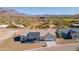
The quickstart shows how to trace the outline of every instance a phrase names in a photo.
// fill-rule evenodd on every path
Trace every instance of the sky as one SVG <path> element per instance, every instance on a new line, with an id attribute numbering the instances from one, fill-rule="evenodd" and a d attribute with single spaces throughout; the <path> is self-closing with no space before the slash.
<path id="1" fill-rule="evenodd" d="M 31 15 L 43 15 L 47 14 L 54 15 L 70 15 L 79 14 L 79 7 L 10 7 L 8 8 L 13 9 L 21 13 L 23 13 Z"/>

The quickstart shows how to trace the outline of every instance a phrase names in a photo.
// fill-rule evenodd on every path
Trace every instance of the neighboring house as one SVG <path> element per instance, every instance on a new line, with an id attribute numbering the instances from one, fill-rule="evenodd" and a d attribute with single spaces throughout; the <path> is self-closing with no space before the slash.
<path id="1" fill-rule="evenodd" d="M 29 42 L 33 42 L 44 41 L 48 41 L 53 42 L 51 41 L 56 41 L 56 37 L 55 32 L 56 30 L 55 29 L 53 30 L 54 29 L 49 30 L 45 29 L 47 30 L 43 29 L 45 30 L 31 30 L 27 33 L 23 35 L 20 36 L 20 39 L 21 43 Z"/>
<path id="2" fill-rule="evenodd" d="M 61 32 L 61 34 L 62 38 L 67 39 L 69 39 L 68 32 L 65 31 Z"/>
<path id="3" fill-rule="evenodd" d="M 27 35 L 28 38 L 32 38 L 34 40 L 38 40 L 36 41 L 40 40 L 40 32 L 29 32 Z"/>
<path id="4" fill-rule="evenodd" d="M 47 33 L 44 37 L 44 41 L 56 41 L 56 36 L 49 33 Z"/>
<path id="5" fill-rule="evenodd" d="M 7 28 L 9 26 L 7 25 L 2 24 L 1 26 L 0 24 L 0 28 Z"/>
<path id="6" fill-rule="evenodd" d="M 61 29 L 57 30 L 57 35 L 60 37 L 58 38 L 70 39 L 79 39 L 79 28 L 69 28 L 67 29 Z"/>
<path id="7" fill-rule="evenodd" d="M 40 40 L 40 32 L 30 32 L 26 35 L 23 35 L 19 37 L 15 37 L 15 41 L 19 41 L 20 39 L 21 43 L 31 42 L 35 42 Z"/>
<path id="8" fill-rule="evenodd" d="M 56 36 L 59 38 L 63 38 L 63 36 L 66 37 L 69 30 L 67 27 L 67 29 L 63 28 L 60 28 L 56 30 Z"/>
<path id="9" fill-rule="evenodd" d="M 56 41 L 55 43 L 56 39 L 56 36 L 50 33 L 48 33 L 43 37 L 45 38 L 43 38 L 45 42 L 47 47 L 53 46 L 56 45 Z"/>
<path id="10" fill-rule="evenodd" d="M 75 30 L 69 30 L 68 35 L 73 39 L 79 39 L 79 31 Z"/>

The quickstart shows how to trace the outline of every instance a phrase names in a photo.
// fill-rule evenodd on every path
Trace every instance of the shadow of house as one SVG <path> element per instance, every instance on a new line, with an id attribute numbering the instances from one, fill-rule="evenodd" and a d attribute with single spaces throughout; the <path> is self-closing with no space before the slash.
<path id="1" fill-rule="evenodd" d="M 22 36 L 16 36 L 15 38 L 14 36 L 14 41 L 20 41 L 20 37 Z"/>

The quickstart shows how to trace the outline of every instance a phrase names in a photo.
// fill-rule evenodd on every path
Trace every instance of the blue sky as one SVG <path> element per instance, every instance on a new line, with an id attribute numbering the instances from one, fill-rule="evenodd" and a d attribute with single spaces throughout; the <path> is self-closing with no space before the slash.
<path id="1" fill-rule="evenodd" d="M 10 9 L 14 9 L 19 12 L 22 13 L 33 15 L 42 15 L 46 14 L 57 15 L 63 15 L 61 14 L 65 15 L 68 15 L 79 14 L 79 7 L 12 7 L 14 8 L 10 7 Z"/>

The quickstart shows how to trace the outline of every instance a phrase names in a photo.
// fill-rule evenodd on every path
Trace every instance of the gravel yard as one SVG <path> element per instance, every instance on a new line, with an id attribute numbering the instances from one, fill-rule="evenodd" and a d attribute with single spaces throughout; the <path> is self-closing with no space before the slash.
<path id="1" fill-rule="evenodd" d="M 58 45 L 66 44 L 70 44 L 79 43 L 79 41 L 78 40 L 68 39 L 70 40 L 66 39 L 68 40 L 62 38 L 58 38 L 57 37 L 56 42 Z"/>
<path id="2" fill-rule="evenodd" d="M 45 42 L 40 41 L 39 43 L 27 43 L 23 44 L 19 42 L 15 42 L 13 38 L 15 37 L 13 36 L 20 35 L 21 35 L 27 31 L 24 29 L 0 29 L 0 43 L 1 41 L 0 46 L 0 50 L 4 51 L 8 51 L 6 50 L 11 51 L 17 51 L 15 50 L 19 51 L 24 50 L 35 48 L 45 47 L 43 46 L 45 46 Z"/>
<path id="3" fill-rule="evenodd" d="M 39 48 L 47 46 L 47 43 L 49 47 L 55 46 L 56 44 L 56 49 L 57 47 L 57 46 L 62 45 L 69 44 L 73 44 L 79 43 L 79 41 L 75 40 L 65 40 L 61 38 L 57 38 L 56 41 L 56 43 L 55 42 L 51 42 L 49 45 L 49 42 L 40 41 L 39 43 L 35 43 L 27 44 L 29 43 L 22 44 L 19 42 L 15 42 L 13 38 L 14 38 L 14 36 L 26 34 L 31 31 L 39 31 L 40 32 L 41 31 L 41 35 L 42 37 L 45 33 L 46 34 L 47 31 L 46 30 L 36 30 L 22 29 L 0 29 L 0 50 L 5 51 L 20 51 L 32 49 Z M 73 48 L 74 45 L 71 47 Z M 54 43 L 55 45 L 53 45 Z M 75 44 L 75 46 L 76 46 L 76 45 Z M 78 46 L 78 45 L 77 44 L 77 46 Z M 57 49 L 57 50 L 58 50 L 59 49 Z"/>

